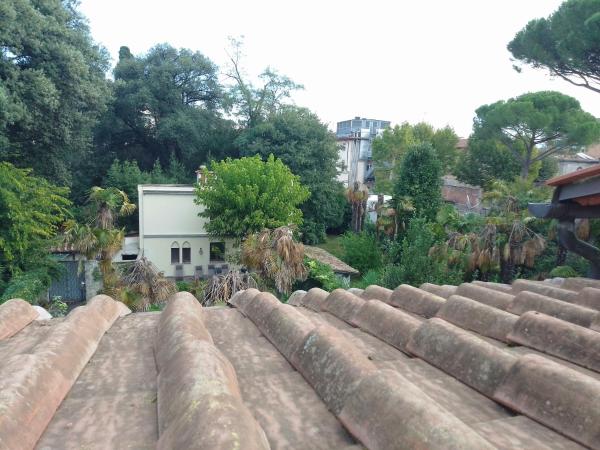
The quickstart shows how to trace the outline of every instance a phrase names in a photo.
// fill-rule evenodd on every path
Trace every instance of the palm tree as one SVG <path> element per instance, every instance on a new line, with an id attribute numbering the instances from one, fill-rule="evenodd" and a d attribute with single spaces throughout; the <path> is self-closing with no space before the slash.
<path id="1" fill-rule="evenodd" d="M 65 241 L 77 251 L 83 254 L 89 259 L 98 259 L 100 271 L 103 277 L 104 291 L 109 293 L 117 286 L 117 275 L 112 263 L 112 258 L 121 248 L 125 232 L 124 228 L 115 228 L 116 219 L 132 214 L 135 210 L 135 204 L 131 203 L 124 192 L 114 187 L 107 188 L 93 187 L 88 198 L 88 203 L 90 207 L 90 219 L 88 223 L 82 224 L 72 222 L 67 225 Z"/>
<path id="2" fill-rule="evenodd" d="M 267 229 L 248 236 L 242 245 L 241 261 L 249 268 L 257 270 L 264 279 L 272 280 L 277 290 L 283 293 L 290 293 L 294 281 L 306 279 L 307 269 L 304 263 L 304 245 L 294 241 L 292 228 L 284 226 L 273 230 Z"/>
<path id="3" fill-rule="evenodd" d="M 144 256 L 135 261 L 123 278 L 123 282 L 128 289 L 123 296 L 126 304 L 132 309 L 136 311 L 145 311 L 152 305 L 163 303 L 173 294 L 177 291 L 176 284 L 164 277 L 164 273 L 159 271 L 157 267 Z"/>
<path id="4" fill-rule="evenodd" d="M 538 196 L 546 195 L 543 191 L 535 190 L 526 181 L 518 180 L 510 184 L 498 181 L 492 184 L 492 189 L 485 193 L 484 200 L 490 211 L 483 227 L 476 231 L 464 233 L 452 232 L 446 244 L 432 248 L 431 254 L 445 255 L 452 264 L 464 259 L 468 270 L 472 272 L 477 269 L 485 280 L 491 271 L 499 271 L 503 283 L 510 283 L 518 266 L 532 268 L 537 257 L 545 250 L 546 240 L 529 226 L 534 219 L 527 211 L 527 201 Z"/>
<path id="5" fill-rule="evenodd" d="M 354 182 L 353 187 L 346 190 L 346 196 L 351 205 L 352 211 L 351 227 L 354 232 L 359 233 L 362 231 L 367 207 L 367 202 L 369 194 L 368 188 L 358 182 Z"/>

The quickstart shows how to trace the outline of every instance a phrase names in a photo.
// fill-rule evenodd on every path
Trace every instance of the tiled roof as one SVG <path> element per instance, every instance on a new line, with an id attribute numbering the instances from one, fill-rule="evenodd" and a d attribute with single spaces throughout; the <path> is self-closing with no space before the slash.
<path id="1" fill-rule="evenodd" d="M 600 158 L 600 143 L 596 143 L 587 147 L 586 151 L 585 149 L 586 154 L 596 158 Z"/>
<path id="2" fill-rule="evenodd" d="M 344 274 L 359 274 L 359 271 L 350 266 L 322 248 L 311 246 L 305 245 L 304 248 L 305 255 L 309 258 L 316 260 L 322 263 L 330 266 L 334 272 Z"/>
<path id="3" fill-rule="evenodd" d="M 552 186 L 559 186 L 573 183 L 578 182 L 584 180 L 588 178 L 595 177 L 600 175 L 600 164 L 591 166 L 591 167 L 552 178 L 546 181 L 546 184 Z"/>
<path id="4" fill-rule="evenodd" d="M 520 280 L 510 285 L 476 282 L 455 286 L 399 286 L 394 291 L 373 285 L 364 290 L 296 291 L 285 305 L 269 293 L 250 288 L 233 296 L 228 307 L 202 308 L 190 293 L 174 295 L 163 312 L 130 314 L 122 304 L 100 295 L 62 319 L 38 321 L 30 305 L 13 299 L 0 307 L 0 449 L 56 448 L 263 449 L 273 448 L 314 449 L 557 449 L 600 448 L 600 281 L 570 278 L 553 284 Z"/>

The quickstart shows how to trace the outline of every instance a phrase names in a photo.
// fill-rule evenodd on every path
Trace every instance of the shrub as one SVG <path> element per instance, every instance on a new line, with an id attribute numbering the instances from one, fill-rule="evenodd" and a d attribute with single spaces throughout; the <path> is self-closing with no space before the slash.
<path id="1" fill-rule="evenodd" d="M 191 285 L 189 282 L 183 281 L 177 281 L 176 283 L 177 291 L 180 292 L 190 292 L 191 290 Z"/>
<path id="2" fill-rule="evenodd" d="M 308 288 L 316 287 L 320 287 L 327 291 L 331 291 L 340 288 L 346 288 L 347 286 L 343 279 L 339 276 L 335 274 L 330 266 L 321 262 L 307 258 L 305 262 L 306 265 L 309 270 L 306 287 L 311 286 Z"/>
<path id="3" fill-rule="evenodd" d="M 549 276 L 552 277 L 559 277 L 563 278 L 576 277 L 580 276 L 577 272 L 576 270 L 569 266 L 558 266 L 556 267 L 550 271 Z"/>
<path id="4" fill-rule="evenodd" d="M 305 219 L 300 228 L 300 232 L 302 236 L 302 240 L 304 244 L 312 245 L 320 243 L 325 241 L 326 237 L 325 228 L 324 224 L 316 222 L 310 219 Z"/>
<path id="5" fill-rule="evenodd" d="M 21 273 L 13 277 L 7 285 L 0 299 L 0 303 L 13 298 L 21 298 L 33 304 L 37 304 L 38 300 L 51 283 L 51 278 L 46 269 L 44 268 L 22 273 Z"/>
<path id="6" fill-rule="evenodd" d="M 68 311 L 68 304 L 62 301 L 62 297 L 58 296 L 54 296 L 47 311 L 54 317 L 62 317 L 66 315 Z"/>
<path id="7" fill-rule="evenodd" d="M 364 289 L 370 285 L 381 284 L 382 274 L 379 270 L 370 270 L 358 280 L 352 283 L 352 287 L 361 288 L 359 289 Z"/>
<path id="8" fill-rule="evenodd" d="M 366 273 L 370 270 L 380 268 L 382 264 L 382 253 L 377 241 L 376 237 L 372 234 L 365 232 L 359 233 L 347 232 L 342 236 L 341 243 L 344 252 L 343 259 L 344 261 L 362 273 Z"/>
<path id="9" fill-rule="evenodd" d="M 380 279 L 380 285 L 389 289 L 394 289 L 400 285 L 406 283 L 405 278 L 405 268 L 400 265 L 389 265 L 384 268 L 381 274 Z"/>
<path id="10" fill-rule="evenodd" d="M 425 282 L 440 284 L 460 284 L 463 280 L 464 273 L 458 268 L 449 269 L 447 261 L 437 259 L 430 256 L 430 250 L 435 243 L 435 235 L 432 229 L 432 225 L 423 218 L 413 218 L 410 223 L 405 237 L 402 243 L 402 251 L 400 264 L 385 267 L 382 273 L 381 282 L 383 286 L 392 289 L 401 284 L 407 284 L 418 286 Z"/>

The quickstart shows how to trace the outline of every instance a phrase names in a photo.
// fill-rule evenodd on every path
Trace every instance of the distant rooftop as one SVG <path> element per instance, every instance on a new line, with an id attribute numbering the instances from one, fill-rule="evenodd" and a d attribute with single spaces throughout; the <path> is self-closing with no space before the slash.
<path id="1" fill-rule="evenodd" d="M 461 150 L 466 150 L 468 147 L 469 138 L 459 138 L 457 143 L 456 145 L 456 149 Z"/>
<path id="2" fill-rule="evenodd" d="M 322 263 L 330 266 L 335 273 L 347 275 L 358 275 L 359 271 L 350 266 L 322 248 L 312 246 L 304 245 L 305 255 L 310 258 L 314 259 Z"/>
<path id="3" fill-rule="evenodd" d="M 356 116 L 354 119 L 338 122 L 336 132 L 337 137 L 346 137 L 356 133 L 358 133 L 365 129 L 370 130 L 370 136 L 372 137 L 376 136 L 378 131 L 391 127 L 391 122 L 377 119 L 369 119 Z M 367 137 L 366 135 L 361 137 Z"/>

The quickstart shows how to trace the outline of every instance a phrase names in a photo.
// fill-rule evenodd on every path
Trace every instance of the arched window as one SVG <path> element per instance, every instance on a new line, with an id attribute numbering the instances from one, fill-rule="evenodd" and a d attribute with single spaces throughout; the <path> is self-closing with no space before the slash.
<path id="1" fill-rule="evenodd" d="M 178 242 L 173 242 L 171 246 L 171 264 L 179 264 L 180 262 L 180 247 Z"/>
<path id="2" fill-rule="evenodd" d="M 191 248 L 190 243 L 186 241 L 186 242 L 183 243 L 182 248 L 182 262 L 185 264 L 190 264 L 191 262 Z"/>

